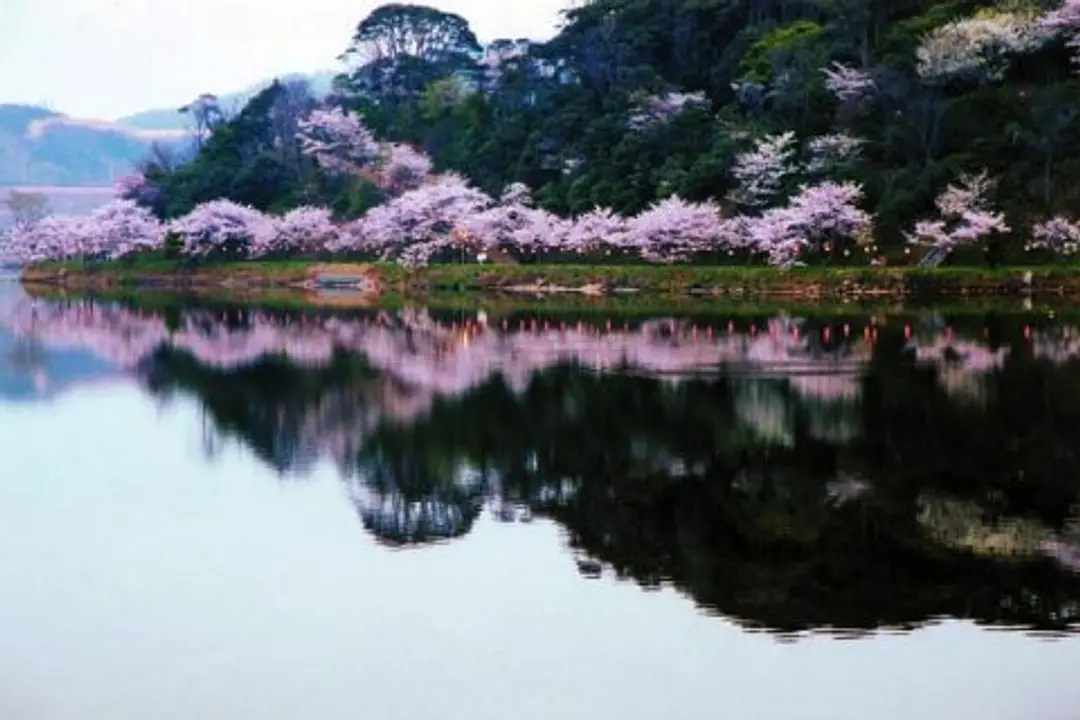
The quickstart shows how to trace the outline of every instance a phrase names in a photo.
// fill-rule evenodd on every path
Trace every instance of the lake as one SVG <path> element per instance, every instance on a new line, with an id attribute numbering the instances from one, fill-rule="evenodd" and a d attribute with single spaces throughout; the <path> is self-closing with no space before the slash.
<path id="1" fill-rule="evenodd" d="M 149 297 L 121 302 L 32 299 L 11 282 L 0 284 L 0 644 L 0 718 L 28 718 L 596 718 L 1005 719 L 1076 720 L 1080 699 L 1080 329 L 1080 317 L 1023 307 L 784 313 L 693 308 L 693 315 L 509 309 L 481 300 L 474 309 L 272 310 Z"/>

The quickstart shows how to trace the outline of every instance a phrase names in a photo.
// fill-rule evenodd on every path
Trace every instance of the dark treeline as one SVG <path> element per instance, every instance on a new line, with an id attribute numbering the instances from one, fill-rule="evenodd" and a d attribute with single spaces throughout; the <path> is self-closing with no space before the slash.
<path id="1" fill-rule="evenodd" d="M 937 194 L 961 172 L 988 171 L 997 181 L 996 200 L 1020 234 L 1035 220 L 1075 207 L 1080 165 L 1070 151 L 1080 139 L 1076 117 L 1080 90 L 1063 37 L 1029 42 L 1025 35 L 1054 3 L 1047 0 L 594 0 L 566 12 L 561 30 L 548 42 L 501 39 L 482 47 L 464 18 L 423 6 L 394 4 L 381 7 L 359 23 L 349 48 L 337 48 L 350 69 L 339 77 L 329 102 L 358 111 L 381 138 L 422 146 L 440 170 L 454 170 L 495 196 L 512 181 L 525 182 L 546 209 L 573 215 L 600 205 L 630 214 L 674 193 L 688 200 L 726 200 L 734 186 L 733 159 L 764 135 L 793 131 L 803 152 L 813 138 L 841 134 L 862 141 L 861 154 L 827 172 L 862 182 L 883 243 L 895 245 L 916 217 L 929 211 Z M 307 203 L 331 205 L 342 217 L 354 217 L 381 200 L 375 185 L 360 178 L 328 178 L 297 150 L 296 123 L 317 102 L 307 87 L 289 81 L 268 87 L 232 119 L 219 118 L 211 108 L 197 108 L 212 131 L 193 161 L 175 166 L 159 157 L 144 168 L 156 187 L 148 199 L 162 216 L 175 217 L 203 201 L 224 196 L 263 210 L 279 211 Z M 847 103 L 826 85 L 827 73 L 839 64 L 874 83 L 872 99 Z M 989 32 L 995 43 L 979 45 L 976 38 Z"/>

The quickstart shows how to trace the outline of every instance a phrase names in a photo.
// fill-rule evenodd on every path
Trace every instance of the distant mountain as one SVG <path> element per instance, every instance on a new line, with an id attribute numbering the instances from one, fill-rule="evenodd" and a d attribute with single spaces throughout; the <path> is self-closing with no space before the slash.
<path id="1" fill-rule="evenodd" d="M 0 185 L 20 185 L 95 186 L 110 185 L 121 176 L 130 173 L 135 163 L 145 156 L 152 142 L 180 143 L 184 140 L 184 133 L 176 131 L 152 131 L 101 121 L 76 119 L 38 107 L 19 105 L 0 105 Z"/>
<path id="2" fill-rule="evenodd" d="M 190 120 L 175 109 L 150 110 L 112 122 L 73 118 L 41 107 L 0 104 L 0 186 L 108 186 L 131 171 L 136 163 L 145 157 L 153 141 L 179 145 L 188 141 Z M 310 83 L 315 94 L 322 97 L 329 93 L 335 73 L 326 71 L 312 74 L 282 75 L 281 80 L 303 79 Z M 271 78 L 244 90 L 219 97 L 224 110 L 238 110 L 252 97 L 271 83 Z"/>
<path id="3" fill-rule="evenodd" d="M 116 123 L 124 126 L 148 130 L 185 130 L 190 128 L 190 118 L 175 109 L 153 109 L 118 119 Z M 228 112 L 238 111 L 253 97 L 273 82 L 272 77 L 243 90 L 218 96 L 220 107 Z M 283 81 L 296 80 L 306 80 L 311 86 L 314 94 L 321 98 L 330 93 L 335 72 L 329 71 L 322 71 L 311 74 L 294 74 L 284 75 L 277 78 Z"/>

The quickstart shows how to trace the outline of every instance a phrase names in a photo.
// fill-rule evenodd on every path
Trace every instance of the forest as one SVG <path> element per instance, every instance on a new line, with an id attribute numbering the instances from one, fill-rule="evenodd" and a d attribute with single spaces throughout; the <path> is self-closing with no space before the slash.
<path id="1" fill-rule="evenodd" d="M 505 38 L 481 45 L 465 18 L 422 5 L 384 4 L 358 23 L 330 98 L 320 103 L 302 82 L 275 82 L 230 118 L 206 95 L 185 108 L 195 123 L 197 151 L 191 159 L 155 152 L 122 192 L 164 222 L 184 217 L 208 203 L 224 201 L 273 216 L 319 206 L 338 225 L 369 216 L 364 235 L 390 234 L 397 245 L 421 223 L 393 215 L 393 202 L 417 175 L 451 180 L 426 189 L 429 210 L 466 196 L 464 217 L 482 212 L 485 198 L 499 198 L 505 214 L 535 209 L 528 240 L 514 239 L 529 252 L 555 252 L 541 241 L 561 217 L 575 220 L 575 253 L 602 250 L 617 257 L 632 246 L 647 260 L 719 259 L 761 255 L 774 264 L 789 265 L 809 254 L 842 262 L 898 262 L 916 243 L 983 262 L 1031 262 L 1031 254 L 1072 255 L 1080 244 L 1080 227 L 1074 219 L 1080 162 L 1067 151 L 1078 139 L 1076 62 L 1080 47 L 1080 2 L 1032 0 L 593 0 L 566 11 L 559 33 L 545 43 Z M 249 223 L 234 206 L 219 206 L 176 231 L 188 249 L 208 228 Z M 420 265 L 447 248 L 444 242 L 396 258 Z M 311 213 L 293 229 L 320 235 Z M 621 232 L 638 236 L 624 242 L 592 242 Z M 430 220 L 422 233 L 450 236 Z M 282 245 L 268 235 L 261 241 L 268 253 Z M 628 230 L 617 218 L 645 218 Z M 338 249 L 375 249 L 339 241 Z"/>

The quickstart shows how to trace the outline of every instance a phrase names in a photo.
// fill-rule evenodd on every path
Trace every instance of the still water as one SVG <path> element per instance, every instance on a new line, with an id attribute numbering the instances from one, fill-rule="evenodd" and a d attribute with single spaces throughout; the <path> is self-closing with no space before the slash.
<path id="1" fill-rule="evenodd" d="M 274 312 L 146 300 L 143 304 L 31 299 L 9 283 L 0 292 L 0 719 L 249 718 L 701 718 L 955 718 L 1075 720 L 1080 714 L 1080 498 L 1080 332 L 1069 319 L 1040 313 L 732 314 L 654 317 L 544 312 L 424 311 Z"/>

